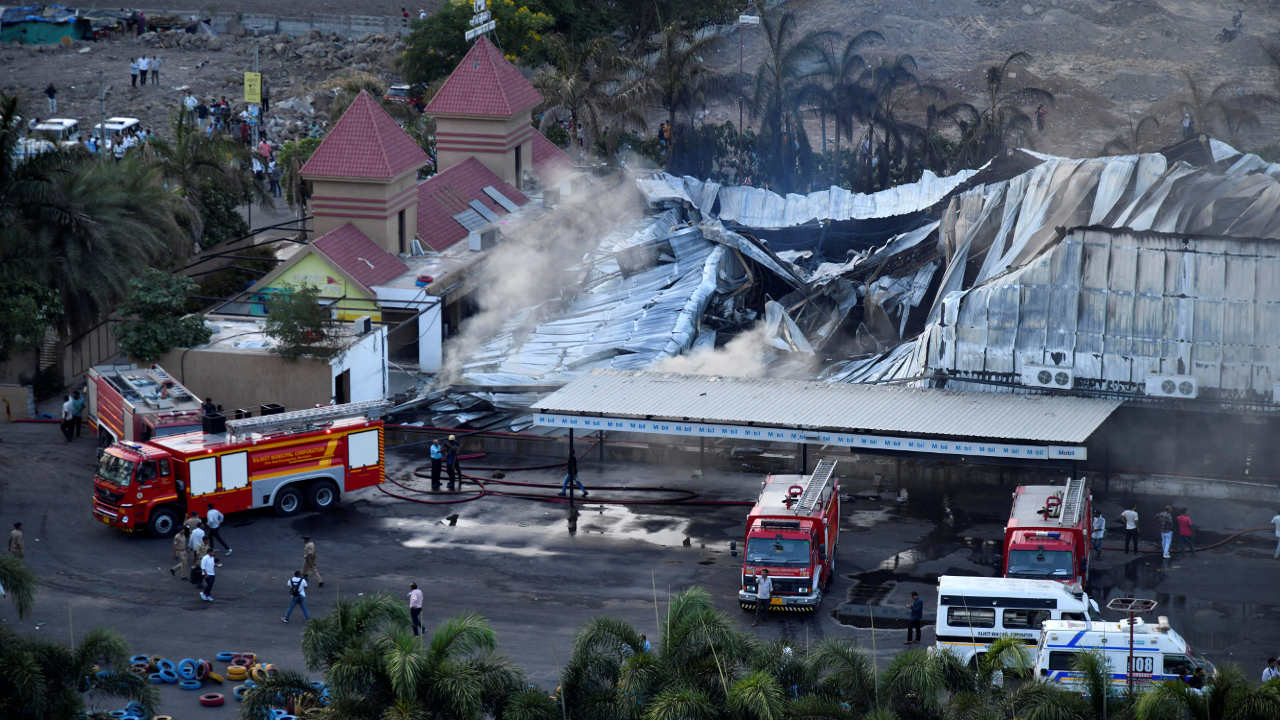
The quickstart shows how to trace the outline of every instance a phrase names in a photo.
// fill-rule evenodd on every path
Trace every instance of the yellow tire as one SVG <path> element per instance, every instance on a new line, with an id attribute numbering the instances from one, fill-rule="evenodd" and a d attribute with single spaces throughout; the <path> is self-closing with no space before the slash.
<path id="1" fill-rule="evenodd" d="M 244 680 L 248 678 L 249 674 L 246 668 L 239 666 L 230 666 L 227 670 L 226 676 L 228 680 L 239 681 Z"/>
<path id="2" fill-rule="evenodd" d="M 260 683 L 265 682 L 267 678 L 267 673 L 261 664 L 252 666 L 250 673 L 251 676 L 254 681 Z"/>
<path id="3" fill-rule="evenodd" d="M 210 681 L 220 684 L 224 682 L 224 677 L 217 673 L 213 672 L 209 672 L 206 677 Z"/>

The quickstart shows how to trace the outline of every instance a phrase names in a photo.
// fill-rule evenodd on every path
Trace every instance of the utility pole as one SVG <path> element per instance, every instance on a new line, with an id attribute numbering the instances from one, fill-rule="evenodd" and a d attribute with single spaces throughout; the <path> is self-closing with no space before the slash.
<path id="1" fill-rule="evenodd" d="M 744 42 L 743 38 L 744 26 L 751 25 L 759 25 L 760 17 L 756 15 L 740 14 L 737 25 L 739 40 L 739 76 L 741 80 L 744 76 Z M 738 101 L 739 109 L 738 138 L 738 183 L 742 184 L 744 165 L 743 136 L 744 114 L 744 90 L 740 90 Z"/>
<path id="2" fill-rule="evenodd" d="M 259 128 L 265 119 L 261 111 L 261 96 L 259 95 L 257 106 L 256 121 L 253 125 L 252 145 L 255 150 L 259 142 L 259 138 L 260 132 Z M 259 60 L 259 40 L 255 36 L 254 49 L 254 71 L 261 79 Z M 259 86 L 259 93 L 261 93 L 261 83 Z"/>
<path id="3" fill-rule="evenodd" d="M 105 135 L 106 131 L 105 124 L 106 120 L 105 99 L 106 94 L 104 72 L 100 69 L 99 73 L 100 85 L 100 115 L 98 149 L 99 155 L 104 155 L 106 151 Z"/>
<path id="4" fill-rule="evenodd" d="M 1135 675 L 1150 678 L 1154 670 L 1153 666 L 1136 668 L 1134 662 L 1134 627 L 1139 613 L 1148 612 L 1157 606 L 1157 601 L 1143 598 L 1114 598 L 1107 603 L 1108 609 L 1126 613 L 1129 629 L 1129 650 L 1126 675 L 1129 695 L 1132 696 Z M 1105 708 L 1106 698 L 1102 698 L 1101 702 Z"/>

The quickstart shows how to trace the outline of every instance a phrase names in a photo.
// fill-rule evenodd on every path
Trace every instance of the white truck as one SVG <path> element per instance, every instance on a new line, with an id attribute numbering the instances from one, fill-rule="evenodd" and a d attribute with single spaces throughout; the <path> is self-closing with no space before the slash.
<path id="1" fill-rule="evenodd" d="M 1101 653 L 1107 662 L 1112 687 L 1118 692 L 1126 688 L 1132 678 L 1136 687 L 1192 676 L 1197 669 L 1204 669 L 1206 677 L 1213 677 L 1215 670 L 1213 664 L 1202 656 L 1194 654 L 1186 640 L 1170 627 L 1167 617 L 1160 616 L 1156 624 L 1147 624 L 1140 618 L 1134 618 L 1132 628 L 1129 620 L 1098 622 L 1071 620 L 1051 620 L 1044 623 L 1036 650 L 1035 675 L 1042 682 L 1055 683 L 1067 689 L 1081 691 L 1085 689 L 1082 674 L 1075 670 L 1075 660 L 1079 654 L 1092 651 Z"/>
<path id="2" fill-rule="evenodd" d="M 1097 621 L 1101 618 L 1097 604 L 1077 588 L 1052 580 L 1043 580 L 943 575 L 939 578 L 936 627 L 936 649 L 950 652 L 966 663 L 980 657 L 995 639 L 1005 636 L 1017 637 L 1024 643 L 1028 660 L 1034 660 L 1033 651 L 1040 637 L 1042 624 L 1051 620 Z"/>

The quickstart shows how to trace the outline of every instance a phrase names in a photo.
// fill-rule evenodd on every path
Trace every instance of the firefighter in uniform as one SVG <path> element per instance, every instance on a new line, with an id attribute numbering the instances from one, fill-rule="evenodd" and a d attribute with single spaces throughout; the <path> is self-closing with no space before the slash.
<path id="1" fill-rule="evenodd" d="M 324 583 L 321 575 L 318 571 L 317 566 L 316 548 L 314 543 L 309 536 L 304 536 L 303 560 L 302 575 L 309 580 L 313 577 L 317 582 L 318 586 L 323 587 Z"/>
<path id="2" fill-rule="evenodd" d="M 171 574 L 179 577 L 185 581 L 189 579 L 190 569 L 191 553 L 188 546 L 189 544 L 190 530 L 184 527 L 180 532 L 175 533 L 172 546 L 174 558 L 177 562 L 171 567 Z M 181 575 L 177 574 L 180 569 Z"/>

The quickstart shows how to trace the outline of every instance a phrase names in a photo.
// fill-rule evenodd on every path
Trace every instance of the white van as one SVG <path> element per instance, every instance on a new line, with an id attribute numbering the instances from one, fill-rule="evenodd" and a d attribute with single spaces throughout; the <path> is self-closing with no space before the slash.
<path id="1" fill-rule="evenodd" d="M 1032 650 L 1040 638 L 1042 623 L 1051 620 L 1099 620 L 1098 605 L 1085 595 L 1058 581 L 991 577 L 941 576 L 939 580 L 936 627 L 936 649 L 950 652 L 966 663 L 983 654 L 991 641 L 1003 636 L 1015 636 L 1026 644 L 1028 661 L 1032 659 Z"/>
<path id="2" fill-rule="evenodd" d="M 34 135 L 54 143 L 63 148 L 74 147 L 79 144 L 80 136 L 78 120 L 67 118 L 48 118 L 36 124 L 32 130 Z"/>
<path id="3" fill-rule="evenodd" d="M 1072 690 L 1084 690 L 1081 674 L 1073 670 L 1076 656 L 1083 652 L 1100 651 L 1107 660 L 1113 689 L 1127 687 L 1131 674 L 1136 687 L 1191 676 L 1197 668 L 1203 669 L 1208 678 L 1214 676 L 1214 666 L 1205 658 L 1193 654 L 1187 642 L 1171 628 L 1166 617 L 1160 616 L 1156 625 L 1144 623 L 1141 618 L 1135 618 L 1133 628 L 1133 667 L 1129 667 L 1130 649 L 1130 626 L 1128 620 L 1107 622 L 1045 621 L 1037 647 L 1035 674 L 1041 681 L 1055 683 Z"/>

